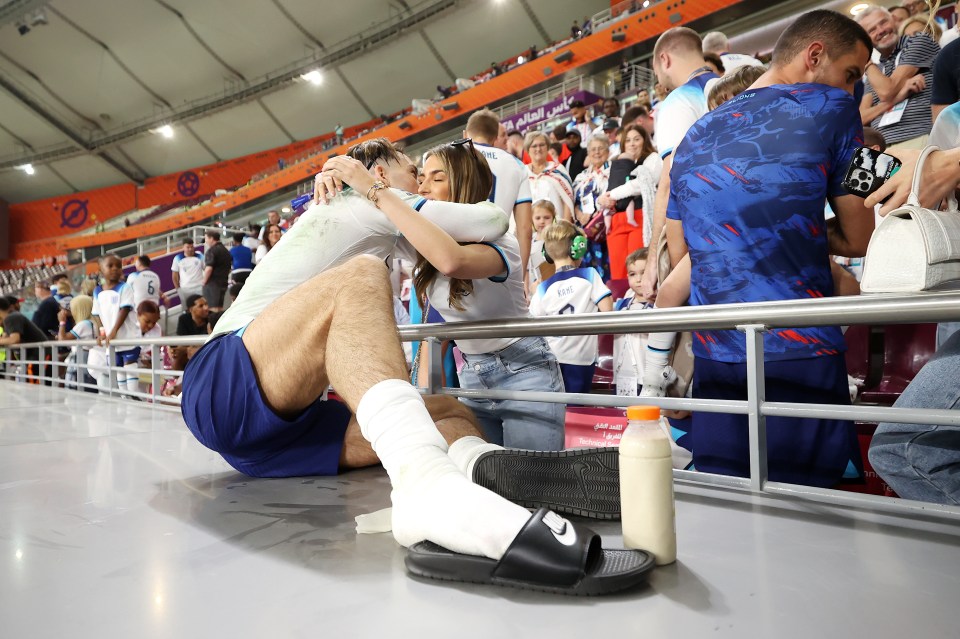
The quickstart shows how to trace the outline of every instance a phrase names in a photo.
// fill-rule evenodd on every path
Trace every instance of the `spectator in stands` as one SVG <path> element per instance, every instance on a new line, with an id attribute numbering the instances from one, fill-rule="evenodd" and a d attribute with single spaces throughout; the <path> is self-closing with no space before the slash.
<path id="1" fill-rule="evenodd" d="M 960 428 L 925 424 L 880 423 L 870 445 L 869 458 L 875 470 L 901 497 L 944 504 L 960 505 L 960 484 L 957 480 L 957 469 L 960 465 Z M 937 336 L 944 338 L 935 354 L 921 370 L 894 404 L 898 408 L 960 410 L 960 331 L 955 323 L 948 323 L 953 325 L 953 332 L 942 324 Z M 960 188 L 960 102 L 941 113 L 933 129 L 930 142 L 947 150 L 932 153 L 925 164 L 921 184 L 921 205 L 932 207 Z M 919 150 L 901 150 L 896 153 L 904 162 L 903 168 L 866 200 L 866 206 L 883 205 L 880 212 L 884 215 L 906 203 L 915 171 Z"/>
<path id="2" fill-rule="evenodd" d="M 581 35 L 588 35 L 592 33 L 592 19 L 588 16 L 584 16 L 581 25 Z"/>
<path id="3" fill-rule="evenodd" d="M 931 96 L 933 81 L 933 66 L 941 47 L 926 32 L 909 37 L 900 37 L 889 12 L 881 7 L 871 6 L 856 16 L 856 20 L 870 35 L 874 47 L 880 54 L 879 62 L 868 65 L 866 72 L 866 90 L 859 106 L 863 124 L 870 124 L 882 134 L 892 150 L 903 148 L 923 148 L 927 143 L 932 126 L 931 111 Z"/>
<path id="4" fill-rule="evenodd" d="M 0 297 L 0 322 L 3 326 L 3 334 L 0 338 L 0 347 L 37 343 L 45 341 L 50 338 L 39 328 L 16 309 L 8 297 Z M 22 358 L 28 360 L 35 361 L 39 360 L 39 348 L 34 348 L 24 349 Z M 29 364 L 26 371 L 26 375 L 36 375 L 40 369 L 34 364 Z M 21 358 L 19 349 L 12 350 L 14 360 Z"/>
<path id="5" fill-rule="evenodd" d="M 490 63 L 490 67 L 493 77 L 499 76 L 503 71 L 500 65 L 495 62 Z"/>
<path id="6" fill-rule="evenodd" d="M 647 333 L 642 333 L 614 335 L 614 378 L 617 394 L 627 396 L 637 396 L 640 392 L 640 381 L 643 377 L 644 369 L 644 356 L 647 346 Z M 640 292 L 640 283 L 642 279 L 643 270 L 646 266 L 648 249 L 640 248 L 628 255 L 625 264 L 630 287 L 622 299 L 615 301 L 614 311 L 646 310 L 653 306 L 643 298 Z"/>
<path id="7" fill-rule="evenodd" d="M 203 255 L 196 252 L 193 240 L 186 237 L 183 242 L 183 249 L 181 254 L 174 257 L 171 266 L 171 270 L 174 287 L 176 288 L 181 304 L 191 295 L 198 295 L 202 293 L 204 270 Z"/>
<path id="8" fill-rule="evenodd" d="M 519 159 L 523 158 L 524 150 L 524 135 L 517 130 L 512 130 L 507 133 L 506 149 L 510 154 Z"/>
<path id="9" fill-rule="evenodd" d="M 535 60 L 539 56 L 539 52 L 535 44 L 530 47 L 528 54 L 528 60 Z"/>
<path id="10" fill-rule="evenodd" d="M 581 37 L 582 31 L 580 26 L 577 20 L 574 20 L 570 32 L 570 37 L 573 39 L 577 39 Z"/>
<path id="11" fill-rule="evenodd" d="M 830 296 L 834 291 L 828 254 L 863 256 L 874 222 L 860 199 L 845 193 L 842 183 L 847 164 L 862 142 L 862 130 L 853 94 L 870 54 L 870 39 L 862 28 L 843 14 L 815 10 L 799 17 L 778 39 L 770 70 L 744 94 L 702 117 L 690 128 L 674 157 L 668 212 L 668 239 L 671 250 L 690 248 L 691 306 Z M 766 397 L 768 401 L 850 403 L 840 327 L 774 329 L 764 334 Z M 852 423 L 845 421 L 767 417 L 769 473 L 771 480 L 820 486 L 834 485 L 860 456 Z M 698 331 L 695 341 L 694 397 L 721 399 L 746 399 L 745 337 L 733 331 Z M 746 417 L 693 413 L 694 464 L 697 470 L 739 476 L 749 475 Z M 837 220 L 828 225 L 824 220 L 825 195 L 829 196 Z M 730 136 L 730 122 L 734 114 L 750 123 Z M 752 143 L 749 159 L 740 152 L 744 138 Z"/>
<path id="12" fill-rule="evenodd" d="M 261 244 L 260 238 L 262 226 L 255 223 L 249 223 L 249 231 L 243 239 L 243 245 L 250 249 L 251 251 L 255 252 Z"/>
<path id="13" fill-rule="evenodd" d="M 544 274 L 552 274 L 552 267 L 547 264 L 543 251 L 544 237 L 544 231 L 556 221 L 556 210 L 552 203 L 546 200 L 539 200 L 534 203 L 532 212 L 533 226 L 535 232 L 530 251 L 530 261 L 528 270 L 527 287 L 528 294 L 532 294 L 536 287 L 544 278 Z"/>
<path id="14" fill-rule="evenodd" d="M 463 133 L 465 139 L 471 139 L 478 152 L 483 155 L 494 177 L 493 189 L 489 199 L 499 206 L 511 216 L 510 230 L 515 233 L 520 246 L 522 272 L 526 273 L 530 257 L 529 252 L 532 239 L 532 220 L 530 184 L 524 165 L 508 153 L 492 146 L 498 135 L 500 123 L 498 116 L 490 109 L 481 109 L 470 115 Z"/>
<path id="15" fill-rule="evenodd" d="M 89 296 L 92 298 L 94 290 L 96 286 L 96 281 L 95 276 L 90 275 L 81 282 L 80 294 Z"/>
<path id="16" fill-rule="evenodd" d="M 177 336 L 204 335 L 211 333 L 211 328 L 209 320 L 210 313 L 210 309 L 206 300 L 202 295 L 192 295 L 186 299 L 185 311 L 179 316 L 176 332 Z"/>
<path id="17" fill-rule="evenodd" d="M 158 338 L 163 336 L 162 330 L 159 324 L 160 320 L 160 308 L 156 303 L 150 300 L 145 300 L 138 305 L 136 310 L 137 314 L 137 320 L 140 330 L 141 337 L 148 339 Z M 151 368 L 155 352 L 155 346 L 141 348 L 141 354 L 138 363 L 142 368 Z"/>
<path id="18" fill-rule="evenodd" d="M 379 208 L 396 226 L 409 246 L 404 247 L 405 252 L 416 251 L 415 287 L 422 308 L 435 308 L 446 321 L 529 317 L 516 238 L 509 233 L 489 243 L 460 245 L 391 192 L 388 197 L 380 196 Z M 559 390 L 563 388 L 560 370 L 544 339 L 539 337 L 507 338 L 476 340 L 457 339 L 457 344 L 466 362 L 460 373 L 460 383 L 465 388 L 490 388 L 520 390 Z M 489 441 L 513 448 L 556 450 L 563 449 L 563 405 L 546 406 L 537 403 L 507 400 L 463 400 L 476 414 Z M 482 154 L 468 140 L 434 148 L 425 155 L 419 194 L 427 200 L 465 203 L 485 201 L 493 185 L 493 176 Z M 373 180 L 361 162 L 341 156 L 329 161 L 323 169 L 361 193 L 372 188 Z"/>
<path id="19" fill-rule="evenodd" d="M 233 235 L 233 245 L 229 250 L 232 260 L 232 268 L 229 279 L 232 282 L 241 282 L 246 279 L 253 267 L 253 251 L 248 247 L 243 244 L 246 236 L 242 233 L 237 233 Z"/>
<path id="20" fill-rule="evenodd" d="M 101 284 L 95 288 L 93 297 L 92 316 L 98 331 L 97 340 L 99 346 L 107 347 L 114 340 L 126 340 L 140 338 L 140 333 L 135 314 L 133 288 L 123 281 L 122 261 L 117 255 L 110 253 L 99 258 Z M 136 368 L 140 353 L 140 347 L 118 346 L 114 353 L 114 360 L 110 365 L 127 369 Z M 138 391 L 138 374 L 121 370 L 116 375 L 118 386 L 121 391 Z"/>
<path id="21" fill-rule="evenodd" d="M 271 225 L 277 225 L 284 234 L 289 229 L 289 222 L 281 217 L 279 212 L 275 210 L 270 210 L 268 213 L 268 218 L 266 223 L 261 228 L 258 238 L 261 242 L 263 241 L 267 226 Z"/>
<path id="22" fill-rule="evenodd" d="M 502 150 L 507 151 L 508 132 L 505 126 L 501 121 L 498 127 L 498 134 L 496 140 L 492 145 L 497 148 Z"/>
<path id="23" fill-rule="evenodd" d="M 563 123 L 553 128 L 548 135 L 551 144 L 551 148 L 555 151 L 552 158 L 560 164 L 565 165 L 572 153 L 565 143 L 568 135 L 568 131 Z M 559 148 L 554 145 L 559 144 Z"/>
<path id="24" fill-rule="evenodd" d="M 914 16 L 922 13 L 928 9 L 928 0 L 904 0 L 901 6 L 905 8 L 909 11 L 911 16 Z"/>
<path id="25" fill-rule="evenodd" d="M 646 88 L 640 88 L 637 93 L 637 98 L 635 104 L 637 106 L 645 106 L 649 112 L 652 108 L 651 98 L 649 90 Z"/>
<path id="26" fill-rule="evenodd" d="M 960 42 L 954 41 L 947 45 L 938 56 L 934 65 L 932 90 L 931 95 L 931 112 L 934 123 L 945 108 L 960 101 Z"/>
<path id="27" fill-rule="evenodd" d="M 580 230 L 569 222 L 560 220 L 546 229 L 544 237 L 544 251 L 547 258 L 555 264 L 556 273 L 538 286 L 530 301 L 530 313 L 535 316 L 555 316 L 563 314 L 582 314 L 613 310 L 610 290 L 604 285 L 601 274 L 590 266 L 581 266 L 581 260 L 587 251 L 587 240 Z M 547 342 L 559 363 L 566 393 L 590 393 L 598 352 L 598 337 L 594 335 L 580 336 L 548 337 Z"/>
<path id="28" fill-rule="evenodd" d="M 730 47 L 728 39 L 724 33 L 714 31 L 704 35 L 702 43 L 702 49 L 704 54 L 711 53 L 718 55 L 721 61 L 721 66 L 719 75 L 732 72 L 745 65 L 750 65 L 762 67 L 764 64 L 752 56 L 730 52 Z"/>
<path id="29" fill-rule="evenodd" d="M 888 9 L 895 25 L 898 29 L 905 20 L 911 16 L 910 10 L 903 6 L 896 5 Z"/>
<path id="30" fill-rule="evenodd" d="M 569 153 L 564 166 L 572 180 L 584 170 L 586 160 L 587 152 L 580 142 L 582 142 L 579 130 L 575 129 L 571 129 L 566 132 L 564 143 Z"/>
<path id="31" fill-rule="evenodd" d="M 254 263 L 259 264 L 270 250 L 279 242 L 283 235 L 282 230 L 277 224 L 267 224 L 264 228 L 264 235 L 262 243 L 258 248 L 254 257 Z"/>
<path id="32" fill-rule="evenodd" d="M 569 175 L 563 167 L 549 160 L 548 152 L 549 142 L 547 136 L 541 132 L 530 132 L 524 139 L 524 150 L 530 157 L 531 163 L 527 165 L 528 176 L 530 180 L 531 194 L 533 200 L 545 199 L 551 202 L 562 219 L 572 220 L 573 214 L 573 191 L 572 182 Z"/>
<path id="33" fill-rule="evenodd" d="M 707 82 L 718 77 L 706 66 L 703 56 L 701 42 L 697 33 L 686 27 L 675 27 L 663 33 L 655 44 L 653 56 L 653 67 L 659 81 L 658 85 L 671 92 L 657 107 L 655 137 L 658 150 L 664 161 L 662 176 L 658 188 L 649 246 L 648 263 L 644 273 L 644 290 L 646 299 L 653 301 L 656 284 L 668 275 L 658 271 L 658 254 L 666 217 L 666 207 L 670 191 L 672 155 L 690 127 L 707 110 L 706 91 Z M 667 244 L 666 248 L 670 255 L 670 266 L 675 266 L 682 256 L 682 251 Z"/>
<path id="34" fill-rule="evenodd" d="M 579 175 L 574 185 L 574 223 L 581 228 L 588 239 L 588 248 L 583 260 L 584 265 L 596 269 L 607 280 L 610 276 L 610 268 L 606 242 L 607 221 L 605 219 L 606 211 L 599 205 L 598 198 L 606 192 L 610 173 L 609 158 L 610 154 L 608 138 L 604 135 L 590 137 L 587 147 L 587 168 Z"/>
<path id="35" fill-rule="evenodd" d="M 593 130 L 597 123 L 587 116 L 587 108 L 582 100 L 575 100 L 570 103 L 570 115 L 571 119 L 567 125 L 568 130 L 576 129 L 580 132 L 582 140 L 588 140 L 592 134 Z"/>
<path id="36" fill-rule="evenodd" d="M 645 129 L 635 124 L 625 126 L 621 136 L 623 152 L 613 163 L 627 162 L 630 167 L 629 176 L 633 178 L 609 188 L 598 199 L 598 205 L 605 210 L 613 211 L 610 220 L 610 227 L 606 241 L 610 258 L 611 276 L 614 280 L 627 278 L 627 256 L 648 244 L 652 227 L 652 213 L 654 206 L 656 190 L 662 171 L 663 163 Z"/>
<path id="37" fill-rule="evenodd" d="M 35 294 L 39 303 L 37 308 L 32 317 L 32 322 L 48 336 L 48 339 L 53 338 L 57 333 L 58 322 L 57 317 L 61 307 L 57 300 L 52 296 L 49 283 L 42 281 L 38 281 L 35 285 Z"/>
<path id="38" fill-rule="evenodd" d="M 636 124 L 645 130 L 655 146 L 654 134 L 655 130 L 655 122 L 648 104 L 641 104 L 639 102 L 632 107 L 628 108 L 623 117 L 622 124 L 624 128 L 632 124 Z"/>
<path id="39" fill-rule="evenodd" d="M 611 119 L 615 120 L 619 126 L 621 119 L 621 107 L 619 99 L 615 97 L 608 97 L 603 100 L 602 106 L 602 110 L 604 121 Z M 594 129 L 593 134 L 598 133 L 597 129 Z"/>
<path id="40" fill-rule="evenodd" d="M 91 318 L 93 303 L 91 296 L 79 295 L 71 299 L 69 312 L 65 310 L 61 310 L 58 316 L 59 324 L 57 339 L 61 341 L 76 340 L 95 340 L 97 331 Z M 86 384 L 83 388 L 86 392 L 96 392 L 96 381 L 90 374 L 87 364 L 90 347 L 73 346 L 67 361 L 67 368 L 64 379 L 68 388 L 75 388 L 79 384 Z M 66 327 L 71 318 L 74 323 L 72 330 Z"/>
<path id="41" fill-rule="evenodd" d="M 60 306 L 61 309 L 68 309 L 73 296 L 72 291 L 72 286 L 68 277 L 64 277 L 56 282 L 56 292 L 52 291 L 55 287 L 51 286 L 51 291 L 54 297 Z"/>
<path id="42" fill-rule="evenodd" d="M 719 76 L 724 75 L 725 69 L 722 60 L 718 54 L 705 51 L 703 55 L 706 63 L 710 68 L 712 72 Z"/>
<path id="43" fill-rule="evenodd" d="M 601 128 L 602 135 L 607 138 L 608 144 L 608 156 L 613 157 L 619 155 L 621 150 L 619 140 L 620 126 L 618 120 L 611 118 L 604 121 Z"/>
<path id="44" fill-rule="evenodd" d="M 220 241 L 220 232 L 208 230 L 205 234 L 204 273 L 202 294 L 209 304 L 211 313 L 222 313 L 226 293 L 229 283 L 229 278 L 233 265 L 233 258 L 230 252 Z"/>
<path id="45" fill-rule="evenodd" d="M 335 137 L 337 145 L 343 144 L 344 138 L 344 130 L 341 124 L 338 122 L 335 127 L 334 132 Z M 271 219 L 271 223 L 274 223 Z"/>
<path id="46" fill-rule="evenodd" d="M 8 302 L 13 310 L 17 312 L 21 312 L 21 301 L 15 296 L 11 295 L 3 296 Z"/>
<path id="47" fill-rule="evenodd" d="M 159 306 L 160 304 L 167 305 L 167 300 L 162 290 L 162 284 L 159 276 L 151 268 L 151 258 L 145 254 L 138 257 L 135 263 L 135 271 L 127 277 L 127 284 L 133 288 L 134 298 L 134 307 L 138 308 L 142 302 L 148 300 Z"/>

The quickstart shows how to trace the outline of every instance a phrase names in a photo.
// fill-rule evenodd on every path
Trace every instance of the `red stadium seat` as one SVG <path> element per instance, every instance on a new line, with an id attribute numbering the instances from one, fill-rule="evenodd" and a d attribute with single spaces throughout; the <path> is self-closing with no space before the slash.
<path id="1" fill-rule="evenodd" d="M 860 398 L 862 402 L 886 405 L 892 405 L 934 352 L 936 348 L 936 324 L 903 324 L 886 326 L 884 330 L 883 366 L 882 377 L 877 385 L 864 391 Z"/>

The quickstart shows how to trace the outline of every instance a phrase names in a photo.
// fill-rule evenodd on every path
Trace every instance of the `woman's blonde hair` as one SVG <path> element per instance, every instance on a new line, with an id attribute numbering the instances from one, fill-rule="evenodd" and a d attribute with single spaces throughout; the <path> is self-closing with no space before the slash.
<path id="1" fill-rule="evenodd" d="M 544 249 L 549 256 L 555 260 L 570 257 L 573 240 L 582 233 L 575 225 L 568 221 L 563 220 L 559 220 L 544 229 Z"/>
<path id="2" fill-rule="evenodd" d="M 80 290 L 82 295 L 91 296 L 95 290 L 97 284 L 95 280 L 89 278 L 85 278 L 81 284 Z"/>
<path id="3" fill-rule="evenodd" d="M 493 188 L 493 175 L 484 156 L 475 149 L 471 141 L 466 141 L 442 145 L 433 148 L 424 155 L 424 161 L 431 157 L 436 157 L 440 162 L 449 182 L 451 202 L 471 204 L 488 200 Z M 413 279 L 421 309 L 427 307 L 427 291 L 439 275 L 439 271 L 422 256 L 418 254 Z M 448 303 L 453 309 L 464 310 L 463 298 L 474 291 L 473 281 L 450 277 L 450 285 Z"/>
<path id="4" fill-rule="evenodd" d="M 536 139 L 543 138 L 549 148 L 550 141 L 547 135 L 540 131 L 533 131 L 526 134 L 524 138 L 523 147 L 524 152 L 529 152 L 530 147 Z"/>
<path id="5" fill-rule="evenodd" d="M 928 13 L 921 13 L 907 18 L 901 23 L 898 32 L 900 37 L 904 37 L 907 27 L 913 24 L 921 24 L 921 30 L 917 33 L 925 33 L 931 37 L 934 41 L 939 41 L 942 35 L 942 30 L 938 24 L 934 21 Z"/>
<path id="6" fill-rule="evenodd" d="M 60 296 L 70 295 L 72 292 L 72 286 L 68 278 L 64 278 L 57 283 L 57 294 Z"/>
<path id="7" fill-rule="evenodd" d="M 79 295 L 72 298 L 70 302 L 70 311 L 75 322 L 79 323 L 90 318 L 92 314 L 93 298 L 87 295 Z"/>

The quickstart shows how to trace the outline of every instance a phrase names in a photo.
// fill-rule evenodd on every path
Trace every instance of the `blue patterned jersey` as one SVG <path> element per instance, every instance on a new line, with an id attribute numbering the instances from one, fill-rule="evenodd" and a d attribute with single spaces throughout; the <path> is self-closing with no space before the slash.
<path id="1" fill-rule="evenodd" d="M 692 127 L 675 153 L 667 217 L 681 221 L 692 262 L 690 305 L 720 304 L 825 297 L 833 295 L 824 212 L 825 198 L 844 194 L 841 181 L 854 151 L 862 145 L 862 127 L 855 98 L 842 90 L 818 84 L 781 85 L 746 91 L 705 116 Z M 788 360 L 835 354 L 845 349 L 840 327 L 777 329 L 764 335 L 767 360 Z M 745 337 L 736 331 L 699 331 L 694 338 L 694 355 L 723 362 L 745 362 Z"/>

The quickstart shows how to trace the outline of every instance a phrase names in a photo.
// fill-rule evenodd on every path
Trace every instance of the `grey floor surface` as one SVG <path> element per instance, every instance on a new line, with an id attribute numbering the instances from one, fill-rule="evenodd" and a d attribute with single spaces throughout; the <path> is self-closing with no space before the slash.
<path id="1" fill-rule="evenodd" d="M 243 477 L 193 439 L 175 412 L 64 391 L 0 381 L 0 635 L 3 639 L 81 637 L 454 637 L 776 637 L 960 637 L 960 526 L 919 519 L 906 520 L 771 500 L 712 489 L 685 489 L 678 497 L 679 563 L 655 570 L 649 587 L 607 598 L 577 599 L 505 589 L 416 581 L 403 572 L 404 552 L 389 535 L 356 535 L 353 517 L 389 505 L 389 485 L 381 468 L 330 478 L 254 480 Z M 609 548 L 621 544 L 618 522 L 593 524 Z"/>

